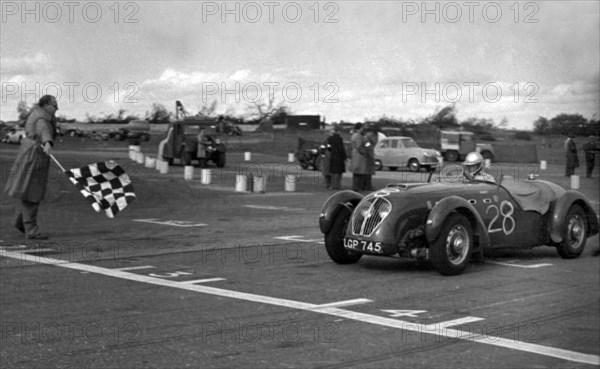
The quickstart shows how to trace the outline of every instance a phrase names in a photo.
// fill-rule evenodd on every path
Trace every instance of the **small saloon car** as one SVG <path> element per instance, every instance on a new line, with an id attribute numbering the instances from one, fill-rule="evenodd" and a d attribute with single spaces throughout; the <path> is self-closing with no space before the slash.
<path id="1" fill-rule="evenodd" d="M 495 248 L 529 248 L 543 245 L 554 246 L 562 258 L 577 258 L 582 252 L 588 238 L 598 233 L 598 218 L 589 201 L 580 193 L 543 180 L 516 180 L 510 177 L 500 177 L 497 182 L 473 181 L 459 177 L 435 182 L 390 184 L 386 187 L 365 196 L 348 190 L 335 193 L 324 203 L 319 220 L 320 230 L 325 236 L 326 251 L 332 260 L 340 264 L 355 263 L 364 255 L 407 257 L 430 262 L 437 271 L 444 275 L 454 275 L 462 273 L 473 256 L 483 261 L 483 251 Z"/>
<path id="2" fill-rule="evenodd" d="M 407 168 L 411 171 L 416 172 L 423 168 L 433 172 L 439 165 L 442 159 L 441 153 L 436 150 L 430 149 L 426 149 L 419 147 L 411 137 L 399 136 L 387 137 L 380 140 L 375 147 L 375 165 L 378 170 L 382 170 L 385 166 L 391 170 L 395 170 L 399 168 Z"/>

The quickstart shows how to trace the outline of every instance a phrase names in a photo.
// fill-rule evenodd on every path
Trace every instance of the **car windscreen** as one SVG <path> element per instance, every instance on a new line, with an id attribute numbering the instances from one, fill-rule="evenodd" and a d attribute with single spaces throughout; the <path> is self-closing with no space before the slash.
<path id="1" fill-rule="evenodd" d="M 404 147 L 409 148 L 417 148 L 419 147 L 413 139 L 403 139 L 401 140 L 404 146 Z"/>

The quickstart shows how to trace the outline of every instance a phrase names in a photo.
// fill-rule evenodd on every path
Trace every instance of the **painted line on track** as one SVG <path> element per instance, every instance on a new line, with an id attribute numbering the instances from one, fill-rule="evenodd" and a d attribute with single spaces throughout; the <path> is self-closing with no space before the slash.
<path id="1" fill-rule="evenodd" d="M 150 265 L 146 265 L 144 266 L 135 266 L 119 268 L 115 268 L 115 270 L 125 271 L 138 270 L 151 269 L 156 267 Z"/>
<path id="2" fill-rule="evenodd" d="M 436 323 L 427 325 L 426 328 L 429 329 L 435 329 L 441 326 L 444 327 L 456 326 L 470 323 L 480 321 L 486 319 L 477 317 L 467 316 L 467 317 Z"/>
<path id="3" fill-rule="evenodd" d="M 594 365 L 600 365 L 600 356 L 515 340 L 494 336 L 475 334 L 471 332 L 445 328 L 441 329 L 439 325 L 433 330 L 428 330 L 431 325 L 417 323 L 346 310 L 335 307 L 321 307 L 320 305 L 291 300 L 200 285 L 169 280 L 107 268 L 85 264 L 75 263 L 57 259 L 43 258 L 17 252 L 0 250 L 1 256 L 37 263 L 44 264 L 101 275 L 160 286 L 174 288 L 211 295 L 299 310 L 323 314 L 370 324 L 440 336 L 468 341 L 556 358 L 569 361 Z"/>
<path id="4" fill-rule="evenodd" d="M 211 282 L 222 281 L 227 280 L 223 278 L 205 278 L 207 279 L 203 279 L 184 281 L 180 281 L 179 283 L 195 284 L 196 283 L 207 283 Z"/>
<path id="5" fill-rule="evenodd" d="M 551 266 L 554 264 L 546 263 L 534 264 L 528 265 L 524 265 L 508 263 L 501 262 L 489 260 L 484 261 L 487 263 L 505 266 L 515 267 L 524 268 L 528 268 L 532 269 L 537 268 L 549 266 Z"/>
<path id="6" fill-rule="evenodd" d="M 317 306 L 318 308 L 339 307 L 350 306 L 369 303 L 373 302 L 374 301 L 369 299 L 363 298 L 359 298 L 357 299 L 347 300 L 323 304 Z"/>

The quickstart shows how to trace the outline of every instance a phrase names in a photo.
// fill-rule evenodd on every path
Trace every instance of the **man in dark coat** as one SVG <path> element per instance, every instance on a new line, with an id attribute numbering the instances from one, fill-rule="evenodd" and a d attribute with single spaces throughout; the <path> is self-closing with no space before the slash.
<path id="1" fill-rule="evenodd" d="M 370 172 L 368 165 L 367 149 L 364 147 L 369 141 L 365 139 L 362 123 L 355 123 L 354 130 L 351 140 L 352 147 L 351 170 L 353 173 L 353 178 L 352 191 L 358 191 L 365 190 L 367 186 L 367 176 Z"/>
<path id="2" fill-rule="evenodd" d="M 589 140 L 583 145 L 583 149 L 585 154 L 586 164 L 586 174 L 587 178 L 592 178 L 592 174 L 595 164 L 595 154 L 597 150 L 596 146 L 597 146 L 594 136 L 590 136 Z"/>
<path id="3" fill-rule="evenodd" d="M 56 133 L 56 123 L 55 114 L 58 109 L 56 98 L 50 95 L 45 95 L 39 101 L 38 105 L 33 107 L 24 127 L 26 136 L 22 139 L 20 147 L 6 184 L 5 190 L 7 194 L 20 200 L 13 223 L 18 230 L 25 234 L 27 239 L 47 239 L 47 236 L 39 232 L 37 217 L 40 203 L 45 195 L 48 178 L 50 162 L 50 157 Z"/>
<path id="4" fill-rule="evenodd" d="M 575 143 L 573 139 L 575 137 L 574 134 L 570 133 L 565 143 L 566 165 L 566 169 L 565 176 L 569 177 L 574 174 L 575 168 L 579 167 L 579 162 L 577 152 L 577 148 Z"/>
<path id="5" fill-rule="evenodd" d="M 339 134 L 341 130 L 338 125 L 333 125 L 333 132 L 327 139 L 327 146 L 330 153 L 329 158 L 329 172 L 331 176 L 331 188 L 335 190 L 341 189 L 341 181 L 342 175 L 345 171 L 345 162 L 347 158 L 342 137 Z"/>

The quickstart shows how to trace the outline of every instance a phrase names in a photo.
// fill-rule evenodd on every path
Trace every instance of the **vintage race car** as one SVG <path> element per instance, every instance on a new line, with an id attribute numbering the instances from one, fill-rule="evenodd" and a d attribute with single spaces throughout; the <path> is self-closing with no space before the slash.
<path id="1" fill-rule="evenodd" d="M 483 251 L 495 248 L 528 248 L 544 245 L 554 246 L 562 258 L 577 258 L 582 252 L 588 238 L 598 233 L 598 218 L 591 204 L 580 192 L 565 189 L 555 184 L 541 180 L 518 180 L 508 177 L 502 178 L 496 183 L 463 179 L 448 181 L 391 184 L 384 188 L 364 196 L 358 193 L 346 190 L 335 193 L 324 203 L 319 220 L 320 230 L 325 236 L 326 251 L 332 260 L 340 264 L 356 263 L 363 255 L 392 256 L 408 257 L 430 262 L 437 271 L 444 275 L 454 275 L 462 273 L 473 256 L 483 261 Z"/>

